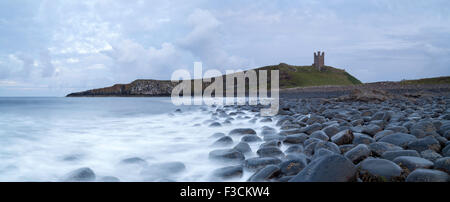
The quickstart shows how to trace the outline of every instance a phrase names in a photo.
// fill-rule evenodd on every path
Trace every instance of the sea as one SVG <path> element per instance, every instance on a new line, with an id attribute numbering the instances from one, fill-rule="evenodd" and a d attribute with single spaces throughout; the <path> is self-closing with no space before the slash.
<path id="1" fill-rule="evenodd" d="M 213 145 L 217 138 L 210 137 L 215 133 L 226 133 L 236 128 L 252 128 L 259 133 L 264 125 L 277 128 L 274 123 L 251 122 L 247 119 L 236 119 L 230 124 L 219 127 L 209 127 L 211 121 L 223 122 L 227 117 L 212 120 L 212 114 L 218 106 L 175 106 L 169 98 L 159 97 L 76 97 L 0 97 L 0 181 L 13 182 L 54 182 L 63 181 L 71 171 L 81 168 L 89 168 L 94 171 L 97 180 L 101 179 L 106 176 L 112 176 L 124 182 L 158 181 L 195 182 L 224 181 L 213 176 L 213 170 L 227 166 L 234 165 L 236 163 L 217 162 L 209 158 L 209 152 L 216 149 L 230 148 L 234 145 L 221 148 Z M 145 176 L 144 168 L 171 162 L 182 162 L 186 168 L 181 172 Z M 147 162 L 147 166 L 123 164 L 122 160 L 130 158 L 140 158 Z M 253 173 L 245 170 L 242 177 L 225 181 L 246 181 Z M 249 144 L 254 152 L 245 158 L 252 158 L 260 143 Z M 258 112 L 244 111 L 245 115 L 253 118 Z M 239 142 L 238 137 L 232 137 L 235 145 Z"/>

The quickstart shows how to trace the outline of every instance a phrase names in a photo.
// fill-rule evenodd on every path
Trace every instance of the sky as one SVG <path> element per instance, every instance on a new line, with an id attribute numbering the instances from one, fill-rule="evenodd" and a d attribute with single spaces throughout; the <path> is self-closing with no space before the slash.
<path id="1" fill-rule="evenodd" d="M 203 63 L 203 70 L 217 69 L 223 72 L 230 69 L 249 69 L 262 66 L 283 63 L 295 65 L 312 65 L 314 51 L 325 51 L 325 64 L 345 70 L 364 82 L 393 81 L 450 75 L 450 0 L 304 0 L 300 1 L 282 0 L 188 0 L 86 0 L 1 0 L 0 5 L 0 96 L 63 96 L 69 93 L 109 86 L 118 83 L 128 83 L 136 79 L 170 79 L 172 72 L 178 69 L 193 71 L 193 63 L 199 61 Z"/>

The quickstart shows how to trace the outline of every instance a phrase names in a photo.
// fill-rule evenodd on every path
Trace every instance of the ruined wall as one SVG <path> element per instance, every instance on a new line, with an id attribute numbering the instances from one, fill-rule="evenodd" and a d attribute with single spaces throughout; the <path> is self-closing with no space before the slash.
<path id="1" fill-rule="evenodd" d="M 319 70 L 319 72 L 324 65 L 324 52 L 321 53 L 319 50 L 316 55 L 315 51 L 314 54 L 314 62 L 313 66 Z"/>

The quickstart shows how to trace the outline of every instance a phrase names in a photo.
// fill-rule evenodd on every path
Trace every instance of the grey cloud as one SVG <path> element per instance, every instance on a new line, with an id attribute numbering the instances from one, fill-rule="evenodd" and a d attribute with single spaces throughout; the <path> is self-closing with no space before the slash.
<path id="1" fill-rule="evenodd" d="M 198 9 L 187 17 L 187 22 L 191 27 L 192 30 L 183 38 L 178 40 L 177 43 L 180 47 L 189 51 L 195 57 L 202 61 L 207 68 L 231 69 L 235 69 L 245 65 L 248 65 L 249 61 L 236 55 L 229 54 L 225 49 L 225 37 L 222 33 L 226 27 L 221 28 L 221 23 L 210 11 Z"/>
<path id="2" fill-rule="evenodd" d="M 33 71 L 34 59 L 30 56 L 26 54 L 20 53 L 21 54 L 17 54 L 17 58 L 22 62 L 21 70 L 16 74 L 20 77 L 25 77 L 25 78 L 30 76 L 31 72 Z"/>
<path id="3" fill-rule="evenodd" d="M 55 72 L 55 68 L 51 61 L 51 57 L 48 50 L 47 50 L 40 52 L 40 67 L 42 71 L 41 75 L 43 76 L 41 77 L 49 77 L 53 76 L 54 72 Z"/>
<path id="4" fill-rule="evenodd" d="M 170 43 L 164 43 L 159 47 L 154 47 L 152 46 L 147 48 L 140 44 L 131 40 L 123 40 L 112 46 L 112 50 L 102 52 L 112 61 L 112 70 L 116 79 L 123 82 L 131 81 L 138 78 L 167 79 L 167 74 L 176 69 L 179 68 L 185 67 L 186 60 L 183 60 L 183 53 Z"/>
<path id="5" fill-rule="evenodd" d="M 273 1 L 269 0 L 253 1 L 124 1 L 89 0 L 85 1 L 36 1 L 22 6 L 17 3 L 10 7 L 2 6 L 0 11 L 13 10 L 17 12 L 0 12 L 0 45 L 0 80 L 20 80 L 25 85 L 33 86 L 41 84 L 67 92 L 120 83 L 126 83 L 138 78 L 169 79 L 173 70 L 180 68 L 191 70 L 194 61 L 202 61 L 204 69 L 211 68 L 225 69 L 250 68 L 283 62 L 301 65 L 312 64 L 312 51 L 321 50 L 326 52 L 325 63 L 348 71 L 365 82 L 449 75 L 450 19 L 448 1 L 397 1 L 381 0 L 367 1 L 349 0 L 325 1 L 317 0 L 295 1 Z M 15 55 L 16 59 L 9 60 L 7 55 Z"/>

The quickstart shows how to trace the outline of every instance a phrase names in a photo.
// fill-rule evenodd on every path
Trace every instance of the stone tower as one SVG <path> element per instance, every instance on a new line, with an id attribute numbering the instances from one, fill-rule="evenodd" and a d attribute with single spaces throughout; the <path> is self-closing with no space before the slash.
<path id="1" fill-rule="evenodd" d="M 324 52 L 321 53 L 319 50 L 316 55 L 315 51 L 314 54 L 314 62 L 313 66 L 319 70 L 320 72 L 321 70 L 321 69 L 324 65 Z"/>

